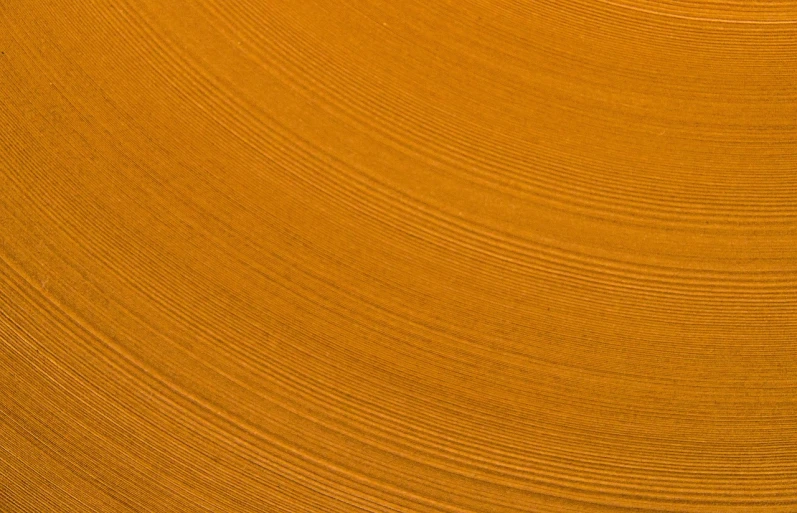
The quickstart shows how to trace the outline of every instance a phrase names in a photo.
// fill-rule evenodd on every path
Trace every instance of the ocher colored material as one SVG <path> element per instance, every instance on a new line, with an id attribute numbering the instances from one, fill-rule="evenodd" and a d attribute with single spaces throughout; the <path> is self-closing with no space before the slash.
<path id="1" fill-rule="evenodd" d="M 796 512 L 797 497 L 797 4 L 789 1 L 583 0 L 244 0 L 3 1 L 0 15 L 0 512 Z"/>

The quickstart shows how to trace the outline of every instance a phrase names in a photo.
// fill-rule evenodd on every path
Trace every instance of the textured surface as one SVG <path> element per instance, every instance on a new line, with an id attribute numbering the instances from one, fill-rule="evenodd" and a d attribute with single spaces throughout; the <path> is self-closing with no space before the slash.
<path id="1" fill-rule="evenodd" d="M 793 1 L 583 0 L 359 0 L 5 1 L 0 6 L 0 512 L 303 512 L 793 512 L 797 510 L 797 6 Z"/>

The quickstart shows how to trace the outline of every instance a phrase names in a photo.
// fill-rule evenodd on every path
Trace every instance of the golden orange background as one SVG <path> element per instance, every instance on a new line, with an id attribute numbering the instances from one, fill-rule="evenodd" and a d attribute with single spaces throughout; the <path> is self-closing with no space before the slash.
<path id="1" fill-rule="evenodd" d="M 789 0 L 459 0 L 30 1 L 10 0 L 0 6 L 0 512 L 796 512 L 797 496 L 797 3 Z"/>

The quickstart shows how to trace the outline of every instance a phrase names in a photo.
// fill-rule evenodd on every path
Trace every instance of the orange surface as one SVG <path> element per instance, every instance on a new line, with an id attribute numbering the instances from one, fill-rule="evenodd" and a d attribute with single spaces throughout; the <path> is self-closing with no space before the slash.
<path id="1" fill-rule="evenodd" d="M 790 0 L 460 0 L 51 1 L 8 0 L 0 9 L 0 512 L 796 512 L 797 496 L 797 4 Z"/>

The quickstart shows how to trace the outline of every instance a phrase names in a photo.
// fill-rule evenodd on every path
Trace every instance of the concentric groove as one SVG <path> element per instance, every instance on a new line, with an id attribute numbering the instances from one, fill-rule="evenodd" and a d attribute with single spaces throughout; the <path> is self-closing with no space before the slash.
<path id="1" fill-rule="evenodd" d="M 0 511 L 109 511 L 788 512 L 797 510 L 797 352 L 797 177 L 797 4 L 789 0 L 622 0 L 407 2 L 367 0 L 154 2 L 12 2 L 0 9 L 0 477 Z"/>

